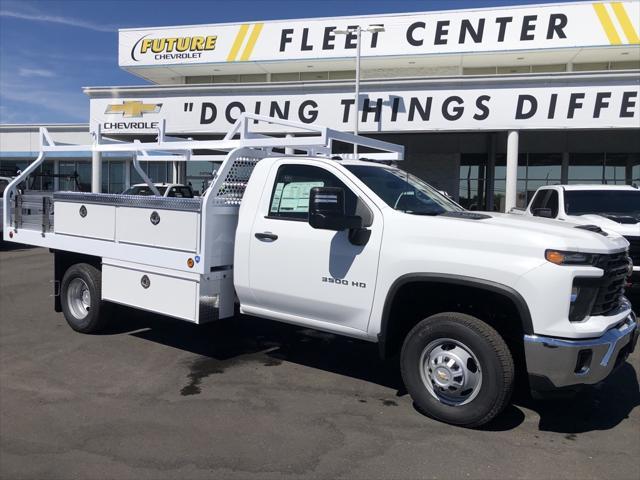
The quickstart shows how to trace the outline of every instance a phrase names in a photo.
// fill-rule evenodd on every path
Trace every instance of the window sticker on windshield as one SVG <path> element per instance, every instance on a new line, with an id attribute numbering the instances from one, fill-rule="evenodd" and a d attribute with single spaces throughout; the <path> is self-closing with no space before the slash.
<path id="1" fill-rule="evenodd" d="M 273 213 L 283 212 L 292 213 L 304 213 L 308 212 L 310 190 L 314 187 L 320 187 L 324 186 L 324 182 L 304 182 L 278 183 L 276 186 L 270 211 Z"/>

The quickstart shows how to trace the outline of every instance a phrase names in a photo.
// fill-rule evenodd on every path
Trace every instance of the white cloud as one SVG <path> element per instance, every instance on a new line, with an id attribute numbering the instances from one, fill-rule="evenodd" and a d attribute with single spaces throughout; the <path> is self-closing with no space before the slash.
<path id="1" fill-rule="evenodd" d="M 117 27 L 109 25 L 100 24 L 76 18 L 51 15 L 36 12 L 32 13 L 28 13 L 10 10 L 0 10 L 0 17 L 5 17 L 40 22 L 53 23 L 92 30 L 100 32 L 115 32 Z"/>
<path id="2" fill-rule="evenodd" d="M 0 81 L 0 104 L 4 105 L 3 121 L 9 121 L 10 117 L 21 122 L 29 121 L 25 117 L 31 118 L 34 114 L 39 122 L 51 122 L 55 123 L 73 121 L 86 121 L 89 117 L 88 98 L 81 92 L 73 92 L 63 91 L 38 85 L 29 85 L 25 83 L 16 83 Z"/>
<path id="3" fill-rule="evenodd" d="M 55 72 L 46 69 L 36 68 L 18 68 L 18 75 L 24 77 L 37 77 L 50 78 L 56 76 Z"/>

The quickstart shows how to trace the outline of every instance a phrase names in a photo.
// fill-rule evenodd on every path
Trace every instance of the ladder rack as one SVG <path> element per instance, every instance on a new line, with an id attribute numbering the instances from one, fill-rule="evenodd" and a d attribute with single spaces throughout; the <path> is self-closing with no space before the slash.
<path id="1" fill-rule="evenodd" d="M 399 161 L 404 157 L 404 146 L 340 131 L 326 127 L 312 125 L 248 113 L 243 113 L 222 140 L 204 140 L 184 139 L 166 135 L 166 121 L 163 119 L 158 129 L 158 136 L 156 142 L 124 142 L 108 138 L 99 130 L 95 135 L 94 145 L 72 145 L 56 144 L 50 136 L 46 128 L 40 128 L 41 153 L 81 151 L 106 152 L 130 152 L 143 154 L 153 152 L 170 153 L 170 155 L 150 155 L 144 160 L 165 161 L 189 161 L 193 150 L 227 151 L 244 147 L 266 149 L 285 148 L 303 151 L 312 156 L 332 156 L 333 142 L 339 142 L 371 148 L 385 153 L 384 157 L 379 154 L 362 155 L 369 158 Z M 295 129 L 299 136 L 289 136 L 285 137 L 265 134 L 252 130 L 252 126 L 263 123 Z"/>
<path id="2" fill-rule="evenodd" d="M 46 128 L 39 128 L 40 149 L 37 158 L 15 177 L 6 188 L 3 200 L 4 209 L 2 213 L 5 229 L 13 225 L 11 201 L 15 201 L 15 215 L 20 216 L 20 209 L 17 203 L 22 200 L 17 193 L 18 186 L 38 169 L 49 153 L 79 152 L 128 152 L 133 154 L 133 165 L 156 196 L 160 196 L 157 189 L 140 165 L 140 160 L 151 161 L 169 161 L 173 162 L 199 160 L 194 154 L 194 150 L 208 150 L 228 153 L 219 156 L 224 160 L 221 168 L 224 174 L 229 174 L 228 160 L 236 158 L 234 153 L 254 151 L 253 157 L 260 158 L 279 155 L 274 149 L 285 150 L 283 156 L 301 155 L 292 152 L 302 152 L 307 156 L 319 156 L 332 158 L 334 142 L 338 142 L 360 146 L 376 150 L 383 153 L 351 154 L 339 154 L 346 159 L 357 159 L 365 157 L 370 160 L 398 161 L 404 158 L 404 146 L 340 131 L 334 129 L 248 113 L 244 113 L 238 119 L 222 140 L 200 140 L 177 138 L 166 134 L 166 120 L 162 121 L 159 127 L 156 142 L 142 142 L 138 140 L 127 142 L 107 137 L 99 130 L 94 135 L 94 143 L 90 145 L 80 145 L 60 144 L 54 141 Z M 279 136 L 266 134 L 255 131 L 254 125 L 267 124 L 286 128 L 289 132 L 294 132 L 299 136 Z M 48 196 L 44 195 L 42 199 L 43 237 L 51 226 L 49 215 L 51 207 Z M 208 192 L 207 198 L 218 195 L 226 179 L 220 179 L 214 175 L 215 192 Z M 233 201 L 233 195 L 228 194 L 224 201 L 228 203 Z M 238 200 L 242 197 L 242 192 L 237 191 Z"/>

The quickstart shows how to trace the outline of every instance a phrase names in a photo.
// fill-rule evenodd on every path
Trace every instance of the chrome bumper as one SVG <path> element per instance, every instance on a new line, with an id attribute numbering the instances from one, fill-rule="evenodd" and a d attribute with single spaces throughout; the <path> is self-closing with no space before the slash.
<path id="1" fill-rule="evenodd" d="M 635 314 L 631 312 L 624 322 L 610 330 L 597 339 L 571 340 L 531 335 L 524 335 L 525 356 L 532 390 L 537 390 L 541 391 L 601 382 L 618 366 L 623 363 L 633 350 L 638 339 L 638 328 Z"/>

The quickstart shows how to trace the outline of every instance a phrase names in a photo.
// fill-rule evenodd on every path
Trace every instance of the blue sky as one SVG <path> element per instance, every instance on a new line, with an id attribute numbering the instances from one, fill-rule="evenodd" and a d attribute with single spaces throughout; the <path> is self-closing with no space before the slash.
<path id="1" fill-rule="evenodd" d="M 77 123 L 88 122 L 88 99 L 81 91 L 81 86 L 144 84 L 143 80 L 119 69 L 117 62 L 117 28 L 278 19 L 437 10 L 526 4 L 557 3 L 549 0 L 275 0 L 213 0 L 191 1 L 163 0 L 104 0 L 30 1 L 0 0 L 0 123 Z"/>

